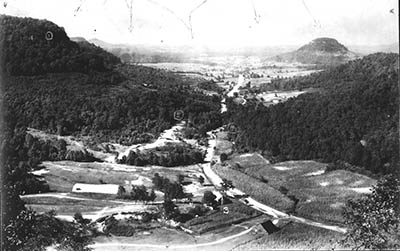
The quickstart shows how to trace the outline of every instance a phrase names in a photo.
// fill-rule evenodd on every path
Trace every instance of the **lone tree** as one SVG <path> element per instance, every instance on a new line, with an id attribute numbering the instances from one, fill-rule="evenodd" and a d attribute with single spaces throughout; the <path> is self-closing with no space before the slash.
<path id="1" fill-rule="evenodd" d="M 358 200 L 349 200 L 344 211 L 345 224 L 349 225 L 349 230 L 344 240 L 345 245 L 351 246 L 354 250 L 365 249 L 396 249 L 400 247 L 399 241 L 400 239 L 400 180 L 392 175 L 381 178 L 373 189 L 372 193 Z"/>
<path id="2" fill-rule="evenodd" d="M 216 203 L 216 196 L 210 191 L 205 191 L 203 195 L 202 202 L 207 205 L 210 206 L 214 206 Z"/>
<path id="3" fill-rule="evenodd" d="M 201 184 L 205 183 L 203 182 L 205 181 L 203 176 L 201 174 L 198 179 L 199 183 Z"/>
<path id="4" fill-rule="evenodd" d="M 220 161 L 221 163 L 227 160 L 228 158 L 227 154 L 223 153 L 220 155 Z"/>
<path id="5" fill-rule="evenodd" d="M 163 210 L 164 218 L 167 219 L 173 219 L 179 215 L 180 213 L 179 208 L 170 200 L 165 200 L 163 204 Z"/>
<path id="6" fill-rule="evenodd" d="M 184 179 L 184 175 L 180 174 L 178 176 L 177 174 L 178 183 L 181 184 L 183 183 Z"/>
<path id="7" fill-rule="evenodd" d="M 120 186 L 118 187 L 117 198 L 123 198 L 126 192 L 126 191 L 124 187 L 120 185 Z"/>

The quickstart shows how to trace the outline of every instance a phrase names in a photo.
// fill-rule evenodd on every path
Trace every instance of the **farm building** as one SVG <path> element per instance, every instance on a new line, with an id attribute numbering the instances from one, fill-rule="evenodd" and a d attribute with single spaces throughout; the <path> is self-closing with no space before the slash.
<path id="1" fill-rule="evenodd" d="M 118 192 L 119 185 L 113 184 L 89 184 L 77 183 L 73 186 L 72 191 L 72 192 L 79 193 L 90 193 L 109 194 L 115 194 L 115 196 Z"/>

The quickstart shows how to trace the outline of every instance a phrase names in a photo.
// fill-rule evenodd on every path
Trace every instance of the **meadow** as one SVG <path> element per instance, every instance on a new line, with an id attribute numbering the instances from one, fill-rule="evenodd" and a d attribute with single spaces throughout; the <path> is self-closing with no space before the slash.
<path id="1" fill-rule="evenodd" d="M 326 168 L 326 164 L 313 161 L 287 161 L 274 164 L 270 164 L 266 161 L 262 161 L 262 156 L 256 153 L 233 156 L 229 161 L 230 166 L 240 166 L 240 170 L 231 170 L 226 168 L 225 173 L 230 172 L 238 176 L 245 175 L 252 178 L 247 181 L 258 182 L 262 182 L 272 188 L 287 196 L 298 199 L 295 214 L 305 218 L 327 223 L 343 224 L 342 211 L 347 200 L 352 199 L 360 198 L 363 194 L 368 192 L 370 187 L 376 184 L 375 180 L 366 176 L 348 171 L 342 170 L 337 170 L 329 172 L 325 172 Z M 275 207 L 272 203 L 266 204 Z M 244 181 L 246 179 L 240 178 Z"/>
<path id="2" fill-rule="evenodd" d="M 280 192 L 269 185 L 264 183 L 257 179 L 243 173 L 237 170 L 232 169 L 228 166 L 223 166 L 219 164 L 213 165 L 213 170 L 220 176 L 232 181 L 234 186 L 243 192 L 248 194 L 256 200 L 260 202 L 275 208 L 282 211 L 290 211 L 293 206 L 293 202 L 287 197 Z"/>
<path id="3" fill-rule="evenodd" d="M 327 230 L 297 223 L 286 223 L 281 230 L 270 235 L 266 234 L 263 229 L 259 231 L 265 234 L 258 235 L 257 238 L 246 243 L 239 245 L 232 249 L 232 251 L 262 250 L 335 250 L 342 250 L 346 248 L 339 242 L 344 238 L 342 234 Z"/>

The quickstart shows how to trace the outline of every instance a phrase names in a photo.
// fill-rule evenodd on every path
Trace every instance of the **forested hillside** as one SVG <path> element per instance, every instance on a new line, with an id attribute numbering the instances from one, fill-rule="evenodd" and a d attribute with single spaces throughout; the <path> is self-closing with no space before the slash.
<path id="1" fill-rule="evenodd" d="M 21 18 L 6 16 L 1 16 L 2 59 L 3 79 L 5 111 L 4 118 L 18 127 L 29 127 L 63 135 L 91 136 L 95 141 L 111 141 L 123 144 L 130 144 L 148 141 L 160 132 L 176 123 L 173 115 L 176 110 L 184 110 L 186 119 L 190 118 L 194 122 L 201 133 L 221 123 L 219 116 L 219 98 L 202 95 L 200 92 L 194 92 L 185 81 L 178 76 L 168 72 L 145 67 L 124 65 L 115 66 L 120 61 L 115 56 L 94 45 L 84 41 L 77 43 L 70 41 L 63 29 L 48 21 L 29 18 Z M 49 30 L 54 36 L 50 39 L 46 35 Z"/>
<path id="2" fill-rule="evenodd" d="M 313 87 L 317 88 L 322 87 L 325 89 L 336 88 L 341 84 L 345 84 L 342 88 L 349 84 L 352 81 L 370 81 L 371 79 L 375 79 L 382 75 L 395 79 L 398 75 L 398 54 L 390 53 L 392 54 L 380 53 L 376 53 L 365 57 L 361 59 L 357 59 L 341 65 L 331 68 L 323 73 L 315 73 L 305 76 L 287 79 L 272 79 L 272 85 L 279 89 L 285 90 L 302 89 Z"/>
<path id="3" fill-rule="evenodd" d="M 78 72 L 107 71 L 115 64 L 120 62 L 119 58 L 91 44 L 86 44 L 82 43 L 78 44 L 70 40 L 66 34 L 64 29 L 49 21 L 30 18 L 23 18 L 1 15 L 0 18 L 0 26 L 1 62 L 4 72 L 13 75 L 33 75 L 58 72 Z"/>
<path id="4" fill-rule="evenodd" d="M 128 79 L 118 83 L 122 77 L 113 73 L 105 73 L 92 75 L 73 73 L 31 77 L 8 77 L 5 82 L 5 104 L 6 108 L 5 119 L 9 121 L 13 121 L 16 125 L 29 127 L 63 135 L 88 135 L 103 141 L 113 141 L 123 144 L 129 144 L 147 141 L 175 123 L 173 113 L 181 108 L 186 114 L 186 118 L 190 116 L 197 120 L 197 124 L 203 131 L 208 128 L 208 124 L 218 123 L 218 119 L 211 119 L 218 115 L 219 99 L 195 93 L 180 80 L 168 73 L 159 73 L 159 78 L 152 83 L 156 86 L 153 90 L 136 84 L 137 81 L 145 81 L 147 73 L 154 71 L 148 68 L 142 68 L 135 78 Z M 169 81 L 177 85 L 171 85 L 163 84 L 163 81 Z"/>
<path id="5" fill-rule="evenodd" d="M 398 123 L 399 119 L 398 66 L 399 59 L 397 54 L 375 54 L 366 57 L 329 70 L 290 81 L 292 86 L 320 87 L 320 91 L 303 95 L 280 104 L 268 108 L 251 103 L 246 106 L 235 105 L 234 102 L 228 102 L 229 111 L 233 121 L 241 129 L 236 138 L 237 146 L 243 150 L 261 150 L 279 160 L 294 159 L 320 159 L 327 162 L 332 162 L 340 160 L 362 167 L 374 173 L 389 173 L 394 171 L 399 161 Z"/>
<path id="6" fill-rule="evenodd" d="M 84 250 L 91 237 L 87 235 L 89 230 L 79 222 L 65 223 L 55 218 L 52 213 L 38 214 L 24 207 L 19 195 L 29 193 L 48 192 L 49 187 L 30 172 L 38 167 L 39 161 L 70 159 L 77 161 L 93 161 L 92 155 L 72 154 L 67 152 L 65 141 L 61 140 L 55 142 L 39 141 L 26 133 L 26 128 L 30 127 L 52 133 L 63 135 L 88 136 L 85 140 L 95 143 L 109 141 L 125 144 L 130 144 L 147 141 L 158 136 L 160 132 L 178 122 L 174 117 L 174 112 L 181 109 L 184 113 L 183 119 L 187 119 L 195 126 L 198 133 L 204 133 L 208 130 L 221 126 L 219 97 L 206 95 L 192 90 L 192 84 L 187 82 L 177 75 L 161 70 L 138 66 L 120 65 L 119 59 L 91 44 L 84 42 L 78 44 L 69 40 L 63 29 L 48 21 L 6 16 L 1 16 L 0 20 L 1 35 L 0 39 L 1 55 L 0 73 L 1 81 L 0 114 L 5 123 L 0 123 L 1 160 L 2 212 L 2 231 L 7 234 L 2 236 L 1 244 L 8 250 L 40 250 L 53 244 L 60 244 L 60 250 Z"/>

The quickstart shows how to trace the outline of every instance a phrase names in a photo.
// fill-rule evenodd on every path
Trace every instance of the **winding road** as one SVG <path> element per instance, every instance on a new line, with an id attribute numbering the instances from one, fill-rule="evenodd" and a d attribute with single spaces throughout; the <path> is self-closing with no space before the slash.
<path id="1" fill-rule="evenodd" d="M 264 204 L 259 202 L 251 197 L 247 197 L 246 199 L 237 199 L 242 203 L 255 209 L 263 213 L 271 216 L 278 219 L 288 219 L 296 222 L 330 230 L 342 233 L 346 233 L 347 229 L 338 226 L 334 226 L 321 223 L 313 221 L 303 218 L 287 214 Z M 207 150 L 205 161 L 210 162 L 202 165 L 204 174 L 218 190 L 222 190 L 222 178 L 217 175 L 211 168 L 211 162 L 213 159 L 219 162 L 219 158 L 214 158 L 214 148 L 216 145 L 216 132 L 221 128 L 208 132 L 209 140 L 209 146 Z M 232 188 L 225 191 L 227 195 L 233 198 L 236 196 L 242 197 L 240 196 L 246 195 L 245 193 L 236 188 Z"/>
<path id="2" fill-rule="evenodd" d="M 101 248 L 114 247 L 119 247 L 123 248 L 128 247 L 132 247 L 153 248 L 175 250 L 179 249 L 188 250 L 195 248 L 210 246 L 216 245 L 224 243 L 228 241 L 244 235 L 252 231 L 254 227 L 251 227 L 237 234 L 232 235 L 218 240 L 205 243 L 196 244 L 178 245 L 167 245 L 147 244 L 125 243 L 96 243 L 88 246 L 91 248 L 97 249 Z"/>
<path id="3" fill-rule="evenodd" d="M 225 243 L 236 238 L 243 236 L 251 232 L 257 225 L 255 225 L 238 233 L 217 240 L 204 243 L 194 244 L 171 245 L 127 243 L 120 243 L 116 242 L 102 243 L 97 242 L 88 246 L 96 250 L 107 250 L 110 248 L 124 249 L 129 248 L 146 248 L 176 250 L 187 250 L 205 247 L 210 247 Z M 246 198 L 237 199 L 242 203 L 276 219 L 284 219 L 334 231 L 342 233 L 346 233 L 347 230 L 338 226 L 327 225 L 322 223 L 313 221 L 303 218 L 290 215 L 259 202 L 253 198 L 246 196 Z M 212 169 L 212 160 L 220 160 L 215 154 L 216 138 L 216 133 L 220 128 L 207 132 L 208 138 L 208 146 L 206 156 L 204 160 L 206 163 L 200 165 L 205 175 L 212 184 L 219 190 L 221 190 L 222 178 L 217 175 Z M 122 156 L 129 154 L 129 151 L 135 149 L 146 149 L 165 144 L 167 141 L 176 141 L 172 134 L 182 126 L 182 122 L 166 131 L 153 143 L 145 145 L 136 145 L 123 149 L 116 158 L 122 158 Z M 99 211 L 89 215 L 84 215 L 85 218 L 89 218 L 95 220 L 106 215 L 113 213 L 118 213 L 124 211 L 136 211 L 141 205 L 134 203 L 119 201 L 110 201 L 123 205 L 111 208 L 106 207 Z M 70 196 L 67 193 L 49 194 L 26 195 L 23 197 L 53 197 L 61 199 L 82 200 L 91 200 L 96 201 L 96 199 L 89 199 Z M 235 187 L 224 191 L 231 197 L 247 195 Z M 232 96 L 244 82 L 243 75 L 238 82 L 228 94 L 227 97 Z M 226 112 L 227 108 L 225 102 L 225 98 L 223 98 L 221 104 L 221 113 Z M 59 215 L 59 218 L 66 220 L 73 220 L 73 216 Z M 105 160 L 108 162 L 115 163 L 115 156 Z"/>

